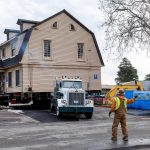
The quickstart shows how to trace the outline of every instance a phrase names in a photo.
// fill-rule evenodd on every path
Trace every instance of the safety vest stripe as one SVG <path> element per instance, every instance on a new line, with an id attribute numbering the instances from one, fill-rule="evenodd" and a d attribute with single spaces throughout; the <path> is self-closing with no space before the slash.
<path id="1" fill-rule="evenodd" d="M 120 105 L 120 99 L 117 97 L 115 98 L 116 104 L 115 110 L 119 109 Z M 125 99 L 124 104 L 124 105 L 127 110 L 127 99 Z"/>

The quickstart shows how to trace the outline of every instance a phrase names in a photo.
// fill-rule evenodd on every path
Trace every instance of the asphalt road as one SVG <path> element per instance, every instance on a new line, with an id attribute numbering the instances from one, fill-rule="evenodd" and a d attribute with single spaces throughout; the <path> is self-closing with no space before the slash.
<path id="1" fill-rule="evenodd" d="M 79 119 L 75 117 L 71 116 L 67 116 L 61 119 L 58 119 L 55 114 L 51 113 L 47 110 L 21 110 L 23 111 L 15 110 L 0 110 L 0 150 L 60 150 L 102 150 L 106 149 L 121 150 L 132 150 L 136 149 L 141 150 L 150 150 L 150 115 L 134 115 L 133 109 L 130 114 L 127 115 L 128 119 L 129 141 L 124 143 L 122 140 L 122 136 L 120 126 L 118 132 L 118 142 L 113 142 L 110 140 L 111 136 L 111 129 L 113 118 L 114 117 L 108 118 L 108 109 L 106 108 L 96 107 L 95 109 L 93 118 L 90 120 L 85 119 L 82 115 Z M 138 112 L 137 110 L 134 111 Z"/>

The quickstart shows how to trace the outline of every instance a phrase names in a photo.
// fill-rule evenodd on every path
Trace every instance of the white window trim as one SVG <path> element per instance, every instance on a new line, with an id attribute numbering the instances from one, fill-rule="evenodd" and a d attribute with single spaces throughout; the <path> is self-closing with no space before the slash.
<path id="1" fill-rule="evenodd" d="M 16 46 L 14 46 L 14 43 L 12 43 L 10 44 L 11 50 L 11 57 L 14 57 L 16 54 Z M 13 54 L 13 55 L 12 56 L 12 54 Z"/>
<path id="2" fill-rule="evenodd" d="M 8 88 L 13 88 L 13 71 L 9 71 L 8 74 Z M 11 86 L 9 86 L 9 72 L 11 72 Z"/>
<path id="3" fill-rule="evenodd" d="M 6 58 L 6 48 L 2 48 L 1 55 L 2 57 L 0 58 L 5 59 Z M 3 53 L 3 52 L 5 52 Z M 4 54 L 4 55 L 3 54 Z"/>
<path id="4" fill-rule="evenodd" d="M 78 62 L 85 62 L 86 60 L 85 53 L 86 55 L 85 50 L 85 42 L 81 41 L 80 41 L 76 43 L 76 57 Z M 83 43 L 83 57 L 82 58 L 78 58 L 78 45 L 79 43 Z"/>
<path id="5" fill-rule="evenodd" d="M 20 76 L 21 72 L 20 69 L 16 69 L 15 72 L 15 83 L 16 87 L 20 87 L 21 85 L 20 86 L 21 82 L 21 78 Z M 16 85 L 16 71 L 19 70 L 19 83 L 20 84 Z"/>
<path id="6" fill-rule="evenodd" d="M 42 42 L 42 50 L 43 60 L 53 60 L 52 49 L 52 40 L 50 39 L 43 39 Z M 46 40 L 50 41 L 50 57 L 48 57 L 44 56 L 44 41 Z"/>

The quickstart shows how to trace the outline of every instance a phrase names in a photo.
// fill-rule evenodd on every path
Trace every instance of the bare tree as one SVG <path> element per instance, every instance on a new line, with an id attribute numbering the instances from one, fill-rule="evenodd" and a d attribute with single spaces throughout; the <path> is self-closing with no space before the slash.
<path id="1" fill-rule="evenodd" d="M 135 50 L 145 50 L 149 51 L 150 43 L 150 0 L 99 0 L 100 8 L 104 13 L 105 15 L 105 22 L 102 26 L 106 27 L 106 50 L 108 50 L 111 54 L 115 54 L 116 58 L 117 57 L 123 56 L 124 53 Z"/>

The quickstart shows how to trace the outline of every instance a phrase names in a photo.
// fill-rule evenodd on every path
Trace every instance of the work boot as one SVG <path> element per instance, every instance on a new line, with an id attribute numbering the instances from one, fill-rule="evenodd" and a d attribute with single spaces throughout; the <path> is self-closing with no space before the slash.
<path id="1" fill-rule="evenodd" d="M 123 139 L 124 141 L 128 141 L 128 136 L 124 136 Z"/>
<path id="2" fill-rule="evenodd" d="M 113 137 L 110 139 L 113 141 L 117 141 L 117 138 Z"/>

